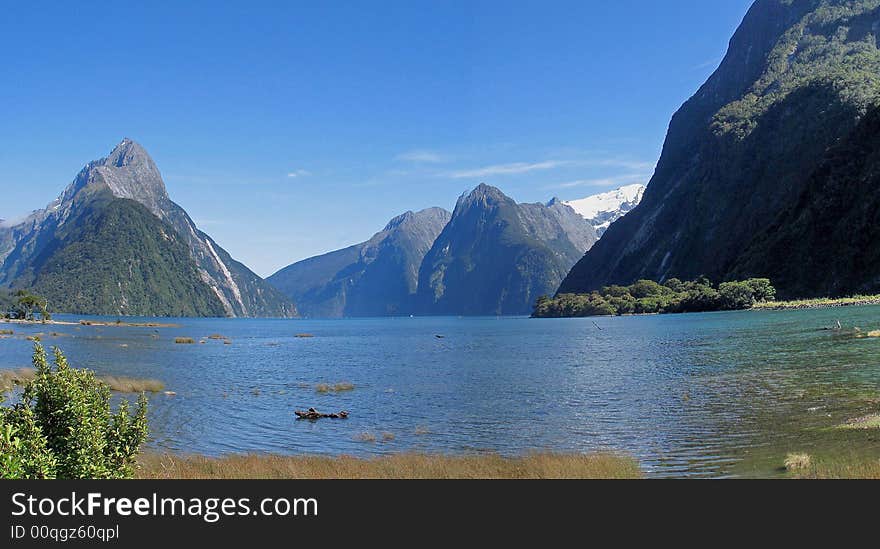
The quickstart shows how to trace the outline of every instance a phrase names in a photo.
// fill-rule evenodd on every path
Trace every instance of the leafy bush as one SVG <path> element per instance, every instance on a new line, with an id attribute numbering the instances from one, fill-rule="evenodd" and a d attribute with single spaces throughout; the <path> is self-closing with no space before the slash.
<path id="1" fill-rule="evenodd" d="M 754 292 L 751 286 L 746 282 L 724 282 L 719 287 L 719 293 L 721 301 L 721 308 L 728 310 L 739 310 L 751 308 L 755 302 Z"/>
<path id="2" fill-rule="evenodd" d="M 649 280 L 639 280 L 628 288 L 630 294 L 637 299 L 641 299 L 651 297 L 662 295 L 666 289 L 656 282 Z"/>
<path id="3" fill-rule="evenodd" d="M 756 302 L 768 302 L 776 300 L 776 290 L 772 285 L 770 280 L 765 278 L 759 279 L 748 279 L 746 282 L 752 290 Z"/>
<path id="4" fill-rule="evenodd" d="M 71 368 L 59 349 L 54 350 L 55 368 L 49 365 L 45 350 L 37 343 L 34 353 L 35 379 L 25 386 L 20 403 L 0 411 L 0 478 L 21 478 L 98 479 L 129 478 L 133 476 L 133 462 L 147 436 L 146 398 L 142 393 L 134 413 L 130 414 L 128 402 L 123 400 L 115 414 L 111 410 L 109 388 L 97 379 L 93 371 Z"/>

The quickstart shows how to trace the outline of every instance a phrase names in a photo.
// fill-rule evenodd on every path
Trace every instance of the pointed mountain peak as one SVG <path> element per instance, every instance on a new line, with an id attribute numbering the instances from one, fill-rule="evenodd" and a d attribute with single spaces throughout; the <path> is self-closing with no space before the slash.
<path id="1" fill-rule="evenodd" d="M 513 201 L 499 189 L 484 183 L 482 183 L 470 192 L 462 195 L 458 201 L 456 206 L 456 210 L 478 206 L 485 207 L 502 202 Z"/>
<path id="2" fill-rule="evenodd" d="M 497 188 L 484 183 L 480 183 L 471 193 L 471 196 L 476 197 L 500 197 L 507 198 L 501 190 Z"/>
<path id="3" fill-rule="evenodd" d="M 383 230 L 385 232 L 393 230 L 411 219 L 415 216 L 414 212 L 408 211 L 394 218 L 387 224 Z"/>
<path id="4" fill-rule="evenodd" d="M 57 205 L 63 209 L 77 196 L 82 192 L 109 190 L 115 197 L 135 200 L 145 206 L 155 215 L 162 217 L 170 201 L 160 173 L 155 163 L 143 147 L 129 138 L 125 138 L 115 147 L 107 157 L 88 163 L 61 196 Z"/>
<path id="5" fill-rule="evenodd" d="M 153 164 L 151 157 L 141 145 L 131 139 L 126 137 L 117 145 L 103 163 L 109 166 L 121 167 L 142 164 Z"/>
<path id="6" fill-rule="evenodd" d="M 394 218 L 387 224 L 383 230 L 386 233 L 405 226 L 432 224 L 439 224 L 443 225 L 449 221 L 451 213 L 444 209 L 439 207 L 431 207 L 417 212 L 409 211 Z"/>

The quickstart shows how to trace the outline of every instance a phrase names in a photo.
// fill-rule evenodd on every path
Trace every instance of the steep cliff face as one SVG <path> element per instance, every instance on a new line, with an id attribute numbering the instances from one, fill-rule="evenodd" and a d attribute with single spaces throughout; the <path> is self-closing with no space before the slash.
<path id="1" fill-rule="evenodd" d="M 518 204 L 493 186 L 481 185 L 458 201 L 452 218 L 422 262 L 419 279 L 416 311 L 421 314 L 448 315 L 503 315 L 528 313 L 539 296 L 553 292 L 570 268 L 596 239 L 593 227 L 569 207 L 557 201 L 550 204 Z"/>
<path id="2" fill-rule="evenodd" d="M 874 109 L 863 118 L 856 129 L 826 154 L 798 198 L 787 207 L 768 228 L 758 234 L 739 258 L 732 271 L 734 277 L 746 277 L 759 272 L 771 277 L 775 284 L 785 289 L 784 297 L 811 296 L 833 296 L 880 293 L 880 109 Z"/>
<path id="3" fill-rule="evenodd" d="M 109 199 L 128 200 L 141 205 L 185 245 L 199 279 L 211 290 L 226 316 L 292 316 L 297 311 L 290 301 L 241 264 L 235 261 L 207 235 L 199 231 L 186 212 L 170 199 L 156 164 L 141 146 L 126 138 L 106 158 L 88 163 L 59 197 L 45 209 L 33 213 L 23 221 L 7 228 L 6 236 L 0 235 L 0 285 L 32 286 L 39 284 L 40 266 L 47 264 L 47 257 L 60 248 L 67 225 L 98 207 L 104 207 Z M 92 268 L 100 271 L 103 267 L 96 262 Z"/>
<path id="4" fill-rule="evenodd" d="M 440 208 L 431 208 L 417 212 L 408 212 L 390 221 L 383 230 L 364 243 L 296 263 L 271 276 L 268 281 L 295 301 L 304 317 L 359 317 L 410 314 L 418 283 L 418 273 L 422 260 L 450 218 L 450 212 Z"/>
<path id="5" fill-rule="evenodd" d="M 691 279 L 704 274 L 718 280 L 738 274 L 766 275 L 792 259 L 786 253 L 766 258 L 766 264 L 745 259 L 754 239 L 767 231 L 791 205 L 799 201 L 823 166 L 829 149 L 853 132 L 865 114 L 878 104 L 880 93 L 880 54 L 877 39 L 880 22 L 880 3 L 876 0 L 757 0 L 733 38 L 724 61 L 712 77 L 673 117 L 660 161 L 640 205 L 613 226 L 571 272 L 558 290 L 563 293 L 588 291 L 612 283 L 627 284 L 641 278 L 660 280 L 672 277 Z M 825 289 L 806 285 L 788 287 L 777 283 L 782 296 L 795 292 L 822 293 Z"/>

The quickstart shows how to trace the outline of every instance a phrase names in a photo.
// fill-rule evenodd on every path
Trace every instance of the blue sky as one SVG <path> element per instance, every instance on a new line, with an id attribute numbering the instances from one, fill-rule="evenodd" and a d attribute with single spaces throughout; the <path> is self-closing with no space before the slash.
<path id="1" fill-rule="evenodd" d="M 0 189 L 0 217 L 12 218 L 52 201 L 87 161 L 104 156 L 126 135 L 144 145 L 157 162 L 173 199 L 228 251 L 263 276 L 300 259 L 364 240 L 401 212 L 432 206 L 453 207 L 458 195 L 482 182 L 496 185 L 520 202 L 579 198 L 650 178 L 672 114 L 715 69 L 751 0 L 498 1 L 156 2 L 3 2 L 0 41 L 5 63 L 0 78 Z"/>

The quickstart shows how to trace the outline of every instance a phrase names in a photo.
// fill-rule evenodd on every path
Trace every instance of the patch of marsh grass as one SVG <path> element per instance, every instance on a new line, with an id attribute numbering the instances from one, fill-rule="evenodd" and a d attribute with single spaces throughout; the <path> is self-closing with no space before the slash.
<path id="1" fill-rule="evenodd" d="M 0 371 L 0 392 L 4 392 L 12 390 L 17 385 L 23 385 L 34 379 L 36 371 L 30 368 L 20 368 L 20 369 Z"/>
<path id="2" fill-rule="evenodd" d="M 321 394 L 337 393 L 353 391 L 355 389 L 355 385 L 351 383 L 346 382 L 342 382 L 331 385 L 322 383 L 315 386 L 315 391 Z"/>
<path id="3" fill-rule="evenodd" d="M 140 379 L 121 376 L 98 376 L 98 379 L 109 387 L 111 391 L 123 393 L 140 393 L 145 392 L 156 393 L 160 392 L 164 389 L 164 385 L 161 381 L 153 379 Z M 10 391 L 15 385 L 23 385 L 31 381 L 35 378 L 36 372 L 33 368 L 22 368 L 14 370 L 4 370 L 0 371 L 0 392 Z"/>
<path id="4" fill-rule="evenodd" d="M 787 471 L 792 472 L 805 471 L 811 466 L 812 460 L 810 455 L 802 453 L 789 453 L 784 460 L 784 466 Z"/>
<path id="5" fill-rule="evenodd" d="M 178 337 L 174 339 L 175 344 L 186 344 L 188 345 L 195 344 L 195 340 L 193 338 L 185 337 Z"/>
<path id="6" fill-rule="evenodd" d="M 839 429 L 854 430 L 863 430 L 880 429 L 880 414 L 873 414 L 863 417 L 849 420 L 845 424 L 838 426 Z"/>
<path id="7" fill-rule="evenodd" d="M 144 479 L 637 479 L 643 476 L 637 461 L 631 458 L 612 454 L 561 454 L 545 453 L 513 458 L 489 454 L 466 456 L 452 456 L 417 454 L 399 454 L 368 459 L 347 456 L 331 457 L 296 457 L 269 455 L 244 455 L 219 458 L 145 454 L 138 459 L 137 477 Z"/>
<path id="8" fill-rule="evenodd" d="M 99 380 L 108 385 L 112 391 L 123 393 L 141 393 L 146 392 L 155 393 L 162 392 L 165 387 L 161 381 L 153 379 L 139 379 L 120 376 L 100 376 Z"/>

